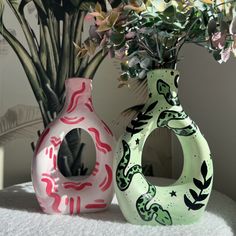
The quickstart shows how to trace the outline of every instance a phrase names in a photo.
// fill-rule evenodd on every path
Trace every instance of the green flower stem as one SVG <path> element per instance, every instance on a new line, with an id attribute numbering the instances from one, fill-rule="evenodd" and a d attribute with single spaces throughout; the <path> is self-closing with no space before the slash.
<path id="1" fill-rule="evenodd" d="M 52 47 L 54 59 L 56 67 L 58 67 L 59 63 L 59 58 L 58 49 L 59 45 L 57 45 L 58 43 L 56 39 L 56 35 L 54 30 L 53 27 L 54 27 L 53 23 L 55 19 L 54 18 L 53 14 L 49 8 L 48 10 L 48 27 L 50 35 L 50 39 Z"/>
<path id="2" fill-rule="evenodd" d="M 55 37 L 56 44 L 57 46 L 58 54 L 59 56 L 60 49 L 60 45 L 61 47 L 60 42 L 60 23 L 55 17 L 53 20 L 53 26 Z"/>
<path id="3" fill-rule="evenodd" d="M 74 41 L 77 45 L 81 46 L 82 42 L 82 33 L 81 33 L 83 29 L 84 21 L 85 15 L 86 17 L 86 13 L 85 11 L 81 11 L 80 13 L 79 11 L 79 15 L 77 21 L 77 27 L 74 39 Z M 81 61 L 81 60 L 76 59 L 76 58 L 77 53 L 75 49 L 74 52 L 74 59 L 75 57 L 74 64 L 74 71 L 78 71 L 81 64 L 80 65 Z"/>
<path id="4" fill-rule="evenodd" d="M 49 31 L 49 28 L 45 25 L 43 25 L 44 37 L 45 35 L 45 41 L 47 53 L 46 52 L 47 58 L 47 72 L 49 76 L 51 83 L 51 87 L 54 88 L 55 88 L 57 76 L 57 69 L 55 61 L 54 53 L 51 39 Z"/>
<path id="5" fill-rule="evenodd" d="M 38 76 L 35 69 L 34 65 L 30 56 L 19 41 L 6 29 L 4 25 L 3 24 L 0 28 L 0 32 L 5 39 L 10 45 L 18 57 L 24 69 L 26 74 L 29 79 L 30 84 L 37 101 L 43 101 L 44 104 L 46 104 L 46 100 L 43 92 L 38 81 Z"/>
<path id="6" fill-rule="evenodd" d="M 60 57 L 59 70 L 57 78 L 57 85 L 56 90 L 57 88 L 57 94 L 62 94 L 64 87 L 65 78 L 69 77 L 68 76 L 69 65 L 69 61 L 68 59 L 70 55 L 70 46 L 70 30 L 71 16 L 68 14 L 70 13 L 65 12 L 64 19 L 63 30 L 62 49 Z"/>
<path id="7" fill-rule="evenodd" d="M 78 27 L 77 26 L 79 14 L 79 12 L 77 12 L 73 15 L 71 24 L 70 39 L 71 43 L 70 48 L 70 62 L 69 75 L 70 77 L 74 76 L 74 69 L 75 71 L 74 66 L 75 66 L 74 63 L 75 59 L 76 61 L 75 54 L 75 49 L 74 44 L 73 44 L 76 32 Z"/>
<path id="8" fill-rule="evenodd" d="M 39 54 L 40 60 L 45 70 L 47 69 L 47 51 L 44 32 L 43 29 L 43 25 L 41 24 L 39 24 L 40 37 L 40 41 Z"/>
<path id="9" fill-rule="evenodd" d="M 85 78 L 88 78 L 93 79 L 94 76 L 99 66 L 105 57 L 106 57 L 107 53 L 103 53 L 105 52 L 102 50 L 101 50 L 96 53 L 96 54 L 91 60 L 88 64 L 83 74 L 84 79 Z"/>
<path id="10" fill-rule="evenodd" d="M 85 55 L 82 59 L 78 59 L 79 62 L 80 60 L 79 64 L 80 62 L 80 65 L 78 69 L 75 74 L 76 77 L 82 77 L 85 70 L 88 64 L 90 56 L 89 55 Z"/>

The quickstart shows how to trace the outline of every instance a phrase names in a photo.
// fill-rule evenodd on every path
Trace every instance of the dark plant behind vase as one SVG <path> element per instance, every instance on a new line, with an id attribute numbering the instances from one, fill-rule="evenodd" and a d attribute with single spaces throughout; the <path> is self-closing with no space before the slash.
<path id="1" fill-rule="evenodd" d="M 64 83 L 67 78 L 76 77 L 83 77 L 93 79 L 96 71 L 106 55 L 103 50 L 99 50 L 92 56 L 86 53 L 86 56 L 77 58 L 78 51 L 74 44 L 76 41 L 77 47 L 83 47 L 85 41 L 82 37 L 85 17 L 88 11 L 97 1 L 93 0 L 24 0 L 20 1 L 14 0 L 5 0 L 11 9 L 19 23 L 24 34 L 30 51 L 27 51 L 18 39 L 12 35 L 3 22 L 4 2 L 0 0 L 0 33 L 10 45 L 18 57 L 23 67 L 35 97 L 39 105 L 45 128 L 57 115 L 63 106 L 65 97 L 65 92 Z M 72 130 L 66 137 L 61 146 L 58 161 L 59 168 L 64 176 L 81 175 L 85 174 L 87 170 L 81 162 L 81 155 L 84 145 L 81 141 L 81 130 Z M 30 3 L 34 4 L 38 14 L 38 28 L 39 36 L 37 37 L 37 32 L 31 28 L 30 23 L 25 16 L 25 6 Z M 71 168 L 75 166 L 78 167 L 76 171 Z"/>

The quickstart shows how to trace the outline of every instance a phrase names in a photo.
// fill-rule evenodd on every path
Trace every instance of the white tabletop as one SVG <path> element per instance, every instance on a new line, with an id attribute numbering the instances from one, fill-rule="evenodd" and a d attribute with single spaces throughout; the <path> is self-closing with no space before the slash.
<path id="1" fill-rule="evenodd" d="M 0 191 L 0 236 L 10 235 L 35 236 L 39 235 L 62 236 L 94 236 L 124 236 L 158 236 L 160 235 L 167 236 L 227 236 L 236 235 L 236 203 L 226 196 L 216 191 L 213 191 L 207 209 L 204 216 L 198 223 L 192 225 L 178 226 L 163 226 L 157 227 L 133 225 L 126 222 L 118 206 L 115 197 L 111 206 L 108 210 L 103 212 L 86 214 L 79 216 L 57 215 L 47 215 L 41 212 L 32 187 L 31 182 L 10 187 Z"/>

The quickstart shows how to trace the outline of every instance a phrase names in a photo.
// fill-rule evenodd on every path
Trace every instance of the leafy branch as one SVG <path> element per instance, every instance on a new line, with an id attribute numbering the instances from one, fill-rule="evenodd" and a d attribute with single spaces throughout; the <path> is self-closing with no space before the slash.
<path id="1" fill-rule="evenodd" d="M 207 189 L 210 185 L 212 181 L 212 177 L 206 179 L 208 171 L 207 165 L 205 161 L 204 161 L 201 167 L 201 173 L 203 178 L 203 182 L 195 178 L 193 178 L 193 182 L 194 184 L 200 191 L 198 194 L 195 190 L 191 189 L 189 191 L 191 195 L 194 200 L 193 202 L 188 198 L 186 194 L 184 196 L 184 201 L 189 210 L 198 210 L 202 208 L 205 204 L 199 202 L 201 202 L 205 200 L 208 196 L 210 194 L 204 194 L 203 191 Z"/>
<path id="2" fill-rule="evenodd" d="M 136 118 L 131 121 L 132 128 L 128 127 L 126 129 L 127 132 L 131 133 L 131 136 L 140 132 L 143 130 L 143 126 L 147 124 L 148 122 L 152 117 L 153 116 L 147 113 L 149 113 L 154 109 L 158 102 L 159 101 L 154 101 L 156 102 L 151 103 L 147 108 L 145 112 L 139 112 Z"/>

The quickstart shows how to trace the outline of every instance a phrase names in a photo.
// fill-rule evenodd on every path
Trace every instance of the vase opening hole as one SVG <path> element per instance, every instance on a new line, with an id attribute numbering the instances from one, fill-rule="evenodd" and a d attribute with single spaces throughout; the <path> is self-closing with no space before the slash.
<path id="1" fill-rule="evenodd" d="M 178 139 L 174 133 L 170 130 L 166 128 L 158 128 L 151 132 L 147 138 L 144 145 L 142 155 L 142 167 L 144 175 L 151 184 L 159 186 L 168 186 L 172 184 L 180 177 L 183 166 L 183 153 L 181 145 Z"/>
<path id="2" fill-rule="evenodd" d="M 84 179 L 91 175 L 96 163 L 96 152 L 95 145 L 89 133 L 82 129 L 74 129 L 67 133 L 63 141 L 65 141 L 60 147 L 58 154 L 57 164 L 60 171 L 63 176 L 67 178 L 77 180 Z M 67 145 L 64 144 L 67 143 Z"/>

